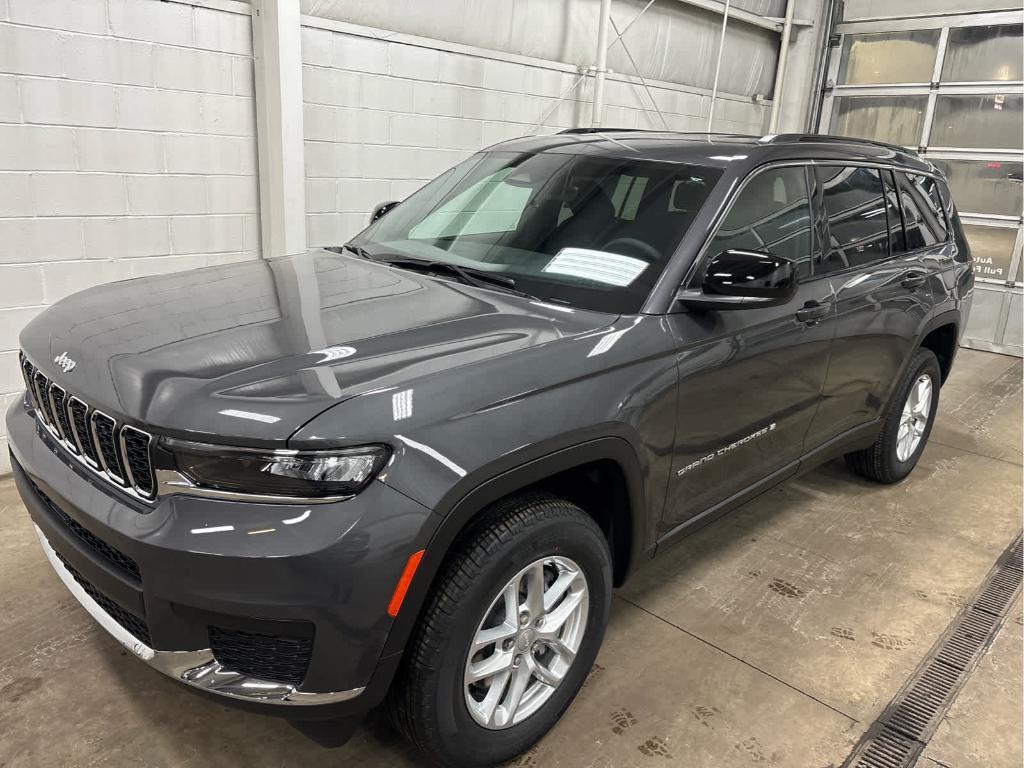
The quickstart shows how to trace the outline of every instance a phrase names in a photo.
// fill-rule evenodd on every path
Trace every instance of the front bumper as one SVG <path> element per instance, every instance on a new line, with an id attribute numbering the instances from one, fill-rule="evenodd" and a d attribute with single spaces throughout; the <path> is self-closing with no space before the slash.
<path id="1" fill-rule="evenodd" d="M 350 715 L 374 706 L 385 693 L 398 658 L 380 658 L 392 622 L 387 605 L 409 554 L 424 547 L 437 522 L 429 510 L 378 481 L 350 500 L 310 507 L 215 500 L 181 495 L 164 498 L 156 506 L 144 505 L 98 481 L 67 455 L 19 400 L 8 410 L 7 425 L 16 481 L 47 557 L 62 582 L 101 626 L 137 657 L 159 671 L 194 688 L 269 712 L 296 717 Z M 304 654 L 300 678 L 276 679 L 276 673 L 262 674 L 275 649 L 266 650 L 267 638 L 286 637 L 288 654 L 299 646 Z M 259 663 L 233 663 L 239 652 L 219 649 L 214 639 L 226 633 L 261 644 L 265 657 Z"/>
<path id="2" fill-rule="evenodd" d="M 58 556 L 37 525 L 36 530 L 43 551 L 58 576 L 71 593 L 94 619 L 126 649 L 155 669 L 175 679 L 212 693 L 254 701 L 308 705 L 331 704 L 355 698 L 365 690 L 365 686 L 338 692 L 304 692 L 299 687 L 285 683 L 259 679 L 227 668 L 217 660 L 211 649 L 192 651 L 162 651 L 151 648 L 133 635 L 113 618 L 80 584 Z"/>

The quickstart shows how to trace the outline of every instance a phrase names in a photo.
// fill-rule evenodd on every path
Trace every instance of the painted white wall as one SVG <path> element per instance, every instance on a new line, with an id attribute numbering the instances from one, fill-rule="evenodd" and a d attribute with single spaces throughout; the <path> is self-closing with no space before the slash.
<path id="1" fill-rule="evenodd" d="M 541 131 L 550 132 L 587 123 L 591 78 L 584 78 L 571 97 L 559 103 L 558 98 L 578 78 L 575 68 L 567 65 L 343 23 L 305 17 L 302 37 L 307 215 L 307 236 L 310 246 L 340 245 L 363 228 L 375 203 L 403 199 L 439 173 L 483 147 L 531 132 L 549 108 L 554 108 Z M 640 82 L 614 75 L 607 81 L 605 127 L 661 129 L 661 120 Z M 705 89 L 648 81 L 671 130 L 705 131 L 710 97 Z M 744 133 L 760 133 L 766 124 L 768 109 L 743 96 L 720 94 L 714 130 Z"/>
<path id="2" fill-rule="evenodd" d="M 17 363 L 18 334 L 24 325 L 46 306 L 76 290 L 112 280 L 258 257 L 259 239 L 250 16 L 184 4 L 133 0 L 0 0 L 0 406 L 5 407 L 23 388 Z M 0 472 L 9 470 L 3 423 L 0 419 Z"/>

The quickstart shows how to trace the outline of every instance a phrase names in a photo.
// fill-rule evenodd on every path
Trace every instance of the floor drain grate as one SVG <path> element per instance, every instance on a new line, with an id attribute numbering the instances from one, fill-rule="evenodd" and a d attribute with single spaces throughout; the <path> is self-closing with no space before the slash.
<path id="1" fill-rule="evenodd" d="M 844 763 L 844 768 L 908 768 L 914 765 L 959 691 L 996 635 L 1021 589 L 1022 574 L 1022 539 L 1020 534 L 1001 556 L 977 592 L 939 639 L 916 670 Z"/>
<path id="2" fill-rule="evenodd" d="M 856 762 L 852 764 L 853 768 L 900 768 L 907 765 L 916 760 L 923 746 L 920 742 L 909 739 L 895 733 L 882 728 L 877 730 L 870 742 L 860 754 Z"/>

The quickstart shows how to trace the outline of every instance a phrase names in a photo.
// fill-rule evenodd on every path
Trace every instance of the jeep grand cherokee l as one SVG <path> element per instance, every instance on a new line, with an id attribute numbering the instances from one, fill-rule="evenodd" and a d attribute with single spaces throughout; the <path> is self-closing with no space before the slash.
<path id="1" fill-rule="evenodd" d="M 928 438 L 973 293 L 973 262 L 945 182 L 934 166 L 901 148 L 821 136 L 740 136 L 575 131 L 507 142 L 473 156 L 398 205 L 382 205 L 369 228 L 338 249 L 122 282 L 85 290 L 43 311 L 21 334 L 26 393 L 6 414 L 15 478 L 51 566 L 89 613 L 137 657 L 182 683 L 263 712 L 346 723 L 385 699 L 399 729 L 436 762 L 465 766 L 492 765 L 524 751 L 553 725 L 578 692 L 602 641 L 612 591 L 635 565 L 711 519 L 813 465 L 844 455 L 852 471 L 886 484 L 912 471 Z"/>

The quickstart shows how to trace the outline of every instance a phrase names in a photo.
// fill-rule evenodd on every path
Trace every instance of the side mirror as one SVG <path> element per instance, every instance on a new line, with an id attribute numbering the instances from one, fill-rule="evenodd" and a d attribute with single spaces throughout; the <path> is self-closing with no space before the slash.
<path id="1" fill-rule="evenodd" d="M 775 306 L 787 303 L 795 296 L 798 280 L 796 265 L 792 260 L 758 251 L 736 250 L 726 250 L 709 261 L 700 290 L 681 290 L 676 299 L 685 307 L 696 310 L 748 309 Z"/>
<path id="2" fill-rule="evenodd" d="M 374 223 L 385 215 L 394 208 L 400 204 L 400 201 L 387 201 L 379 204 L 375 206 L 371 214 L 369 223 Z"/>

